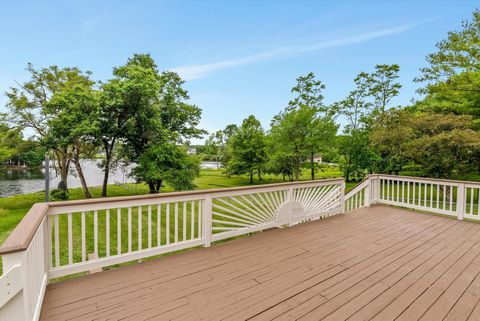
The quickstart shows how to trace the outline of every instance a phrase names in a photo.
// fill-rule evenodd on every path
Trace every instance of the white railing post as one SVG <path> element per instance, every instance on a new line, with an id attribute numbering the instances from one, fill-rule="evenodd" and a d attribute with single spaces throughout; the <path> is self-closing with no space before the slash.
<path id="1" fill-rule="evenodd" d="M 372 178 L 368 178 L 367 180 L 367 184 L 364 191 L 364 206 L 366 207 L 370 207 L 371 195 L 373 187 L 372 185 L 374 181 Z"/>
<path id="2" fill-rule="evenodd" d="M 340 204 L 341 206 L 340 213 L 345 213 L 345 184 L 346 186 L 345 180 L 343 180 L 340 185 Z"/>
<path id="3" fill-rule="evenodd" d="M 204 246 L 206 247 L 210 247 L 211 243 L 212 231 L 212 198 L 211 194 L 207 194 L 205 195 L 203 212 L 204 214 L 203 230 L 204 240 Z"/>
<path id="4" fill-rule="evenodd" d="M 373 176 L 370 178 L 371 192 L 371 202 L 369 202 L 375 204 L 378 203 L 380 200 L 380 179 L 378 175 L 377 176 Z"/>
<path id="5" fill-rule="evenodd" d="M 25 288 L 26 281 L 25 260 L 25 251 L 7 254 L 2 256 L 3 272 L 4 274 L 10 270 L 17 269 L 17 273 L 12 274 L 11 280 L 6 284 L 9 284 L 9 291 L 12 295 L 3 298 L 4 294 L 1 295 L 2 299 L 0 303 L 0 320 L 22 321 L 27 320 L 28 303 Z"/>
<path id="6" fill-rule="evenodd" d="M 457 214 L 457 219 L 462 220 L 463 220 L 465 211 L 466 196 L 465 193 L 465 184 L 461 183 L 457 186 L 456 212 Z"/>
<path id="7" fill-rule="evenodd" d="M 287 200 L 286 200 L 288 208 L 288 222 L 289 222 L 288 226 L 293 226 L 294 221 L 293 220 L 293 211 L 292 202 L 294 199 L 294 194 L 293 187 L 291 187 L 288 189 L 287 196 Z"/>

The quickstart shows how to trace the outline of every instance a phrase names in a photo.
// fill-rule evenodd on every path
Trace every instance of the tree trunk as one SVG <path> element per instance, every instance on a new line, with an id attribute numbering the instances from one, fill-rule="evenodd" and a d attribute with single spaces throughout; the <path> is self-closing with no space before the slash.
<path id="1" fill-rule="evenodd" d="M 109 175 L 110 165 L 110 161 L 109 157 L 107 157 L 105 162 L 104 173 L 104 177 L 102 185 L 102 191 L 101 195 L 102 197 L 106 197 L 107 195 L 107 188 Z"/>
<path id="2" fill-rule="evenodd" d="M 58 170 L 60 174 L 60 181 L 58 185 L 58 188 L 63 190 L 68 191 L 68 187 L 67 180 L 69 169 L 70 164 L 70 160 L 68 159 L 68 155 L 66 150 L 65 149 L 63 150 L 55 150 L 54 154 L 57 162 Z"/>
<path id="3" fill-rule="evenodd" d="M 111 145 L 110 143 L 109 145 L 108 141 L 104 140 L 104 145 L 106 156 L 104 170 L 104 177 L 102 187 L 102 191 L 101 196 L 106 198 L 107 194 L 107 188 L 111 161 L 114 142 L 113 140 Z"/>
<path id="4" fill-rule="evenodd" d="M 74 158 L 74 164 L 80 180 L 85 198 L 92 198 L 92 196 L 88 188 L 85 177 L 83 173 L 78 155 L 77 154 Z"/>
<path id="5" fill-rule="evenodd" d="M 250 183 L 253 184 L 253 171 L 251 171 L 250 174 Z"/>
<path id="6" fill-rule="evenodd" d="M 148 183 L 149 187 L 149 193 L 151 194 L 155 194 L 156 192 L 155 185 L 153 181 L 149 181 Z"/>
<path id="7" fill-rule="evenodd" d="M 310 160 L 311 164 L 311 179 L 314 180 L 315 178 L 315 173 L 314 154 L 312 151 Z"/>
<path id="8" fill-rule="evenodd" d="M 156 183 L 156 192 L 159 193 L 162 186 L 162 180 L 158 180 Z"/>
<path id="9" fill-rule="evenodd" d="M 296 163 L 297 161 L 295 172 L 295 181 L 299 181 L 299 177 L 300 173 L 301 162 L 300 159 L 297 159 Z"/>
<path id="10" fill-rule="evenodd" d="M 261 171 L 259 168 L 258 171 L 258 177 L 261 182 L 262 179 L 261 175 Z"/>

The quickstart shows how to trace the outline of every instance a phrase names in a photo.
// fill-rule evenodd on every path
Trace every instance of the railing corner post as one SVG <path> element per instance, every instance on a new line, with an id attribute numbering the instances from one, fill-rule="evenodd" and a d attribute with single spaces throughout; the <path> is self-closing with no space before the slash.
<path id="1" fill-rule="evenodd" d="M 204 230 L 203 229 L 204 241 L 204 247 L 210 247 L 211 243 L 212 231 L 212 198 L 211 194 L 206 194 L 205 196 L 203 214 L 204 212 L 204 220 L 203 224 Z"/>
<path id="2" fill-rule="evenodd" d="M 364 205 L 365 207 L 369 207 L 371 203 L 371 200 L 372 190 L 374 190 L 372 187 L 373 181 L 370 177 L 367 182 L 368 182 L 366 188 L 365 186 L 364 199 Z"/>
<path id="3" fill-rule="evenodd" d="M 463 220 L 465 211 L 465 205 L 466 201 L 465 192 L 465 185 L 464 183 L 460 183 L 457 187 L 457 194 L 456 205 L 457 219 L 459 220 Z"/>
<path id="4" fill-rule="evenodd" d="M 16 318 L 13 320 L 28 320 L 27 313 L 29 307 L 27 302 L 28 296 L 26 295 L 27 291 L 25 289 L 26 284 L 27 280 L 26 274 L 25 259 L 25 252 L 23 251 L 7 254 L 2 256 L 3 272 L 4 273 L 15 267 L 19 268 L 19 278 L 14 281 L 21 283 L 14 285 L 22 290 L 18 292 L 16 300 L 7 301 L 8 306 L 8 312 L 4 315 L 5 312 L 0 308 L 0 320 L 11 320 L 12 317 Z"/>
<path id="5" fill-rule="evenodd" d="M 369 182 L 370 188 L 370 197 L 369 204 L 375 204 L 379 203 L 380 199 L 380 179 L 378 175 L 372 175 Z"/>
<path id="6" fill-rule="evenodd" d="M 340 213 L 345 213 L 345 195 L 346 185 L 345 180 L 343 180 L 340 185 L 340 204 L 341 208 L 340 209 Z"/>

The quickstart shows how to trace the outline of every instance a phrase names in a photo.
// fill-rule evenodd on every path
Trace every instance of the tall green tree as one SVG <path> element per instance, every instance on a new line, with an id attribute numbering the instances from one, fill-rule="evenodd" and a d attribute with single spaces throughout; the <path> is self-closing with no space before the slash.
<path id="1" fill-rule="evenodd" d="M 86 178 L 83 172 L 81 160 L 85 158 L 92 158 L 96 154 L 97 148 L 95 139 L 98 133 L 98 103 L 97 94 L 90 84 L 78 84 L 76 85 L 56 92 L 46 104 L 45 108 L 46 112 L 56 116 L 47 120 L 47 130 L 46 134 L 42 139 L 45 145 L 51 148 L 63 148 L 69 151 L 70 157 L 74 165 L 80 181 L 85 197 L 90 198 L 92 197 L 87 184 Z"/>
<path id="2" fill-rule="evenodd" d="M 55 118 L 57 115 L 46 108 L 47 105 L 53 96 L 58 93 L 67 90 L 76 86 L 91 86 L 95 83 L 90 79 L 91 72 L 83 72 L 77 68 L 60 68 L 57 66 L 52 66 L 45 68 L 35 69 L 32 64 L 27 64 L 27 70 L 30 75 L 30 80 L 11 88 L 6 93 L 9 100 L 6 106 L 11 110 L 12 119 L 19 127 L 32 129 L 37 137 L 42 138 L 48 134 L 48 121 Z M 59 187 L 66 190 L 68 188 L 67 182 L 71 161 L 71 146 L 65 145 L 60 146 L 51 146 L 55 157 L 55 167 L 60 175 L 60 180 Z"/>
<path id="3" fill-rule="evenodd" d="M 339 137 L 339 152 L 341 155 L 340 162 L 344 177 L 348 182 L 353 178 L 361 179 L 367 174 L 371 166 L 371 159 L 373 155 L 368 146 L 368 132 L 366 128 L 366 121 L 370 116 L 374 103 L 369 100 L 371 88 L 373 83 L 373 77 L 369 74 L 365 72 L 361 72 L 355 77 L 354 82 L 355 88 L 348 94 L 346 98 L 333 104 L 333 108 L 346 119 L 346 124 L 344 128 L 344 135 Z"/>
<path id="4" fill-rule="evenodd" d="M 201 115 L 201 109 L 194 105 L 188 104 L 189 97 L 187 92 L 183 87 L 184 82 L 175 72 L 159 72 L 155 63 L 149 55 L 138 54 L 133 56 L 129 62 L 131 66 L 145 70 L 152 75 L 152 82 L 144 87 L 148 88 L 148 98 L 141 107 L 137 109 L 131 120 L 127 124 L 123 136 L 124 140 L 122 145 L 123 155 L 127 161 L 137 164 L 144 153 L 154 146 L 168 146 L 168 144 L 185 144 L 189 139 L 200 137 L 206 132 L 198 128 Z M 150 182 L 146 182 L 150 185 L 150 190 L 155 191 Z M 185 174 L 185 178 L 192 177 Z"/>
<path id="5" fill-rule="evenodd" d="M 231 174 L 239 175 L 240 174 L 250 174 L 250 183 L 253 183 L 253 177 L 256 172 L 260 180 L 261 178 L 261 174 L 265 167 L 267 161 L 266 146 L 266 140 L 264 131 L 259 121 L 252 115 L 251 115 L 244 120 L 243 120 L 242 124 L 231 138 L 229 141 L 229 149 L 231 153 L 231 158 L 228 163 L 228 169 Z"/>
<path id="6" fill-rule="evenodd" d="M 397 80 L 399 77 L 400 66 L 396 64 L 389 65 L 385 64 L 380 64 L 375 66 L 375 71 L 368 75 L 368 95 L 372 97 L 375 109 L 379 114 L 384 113 L 388 109 L 388 105 L 394 97 L 398 96 L 400 90 L 402 86 Z"/>
<path id="7" fill-rule="evenodd" d="M 371 83 L 370 79 L 371 79 L 370 75 L 364 72 L 362 72 L 354 78 L 355 89 L 350 92 L 346 98 L 333 104 L 333 107 L 338 113 L 346 118 L 347 122 L 345 130 L 347 133 L 356 131 L 365 124 L 365 120 L 370 114 L 373 103 L 368 100 Z"/>
<path id="8" fill-rule="evenodd" d="M 462 21 L 462 30 L 448 32 L 447 38 L 436 43 L 437 51 L 426 56 L 428 66 L 421 69 L 422 75 L 414 80 L 425 85 L 418 91 L 427 96 L 417 103 L 417 107 L 422 110 L 470 115 L 476 129 L 480 129 L 480 10 L 476 8 L 470 21 Z"/>
<path id="9" fill-rule="evenodd" d="M 105 154 L 105 158 L 102 164 L 104 175 L 102 190 L 102 196 L 107 196 L 108 179 L 114 155 L 114 150 L 119 142 L 125 144 L 127 131 L 131 132 L 131 128 L 136 124 L 141 123 L 141 118 L 145 119 L 150 123 L 149 117 L 152 113 L 152 104 L 158 103 L 158 93 L 160 89 L 160 80 L 155 66 L 141 55 L 135 55 L 129 59 L 125 65 L 113 69 L 113 78 L 102 84 L 101 89 L 99 116 L 99 131 L 98 140 L 102 147 Z M 139 135 L 143 135 L 143 128 L 138 128 Z"/>
<path id="10" fill-rule="evenodd" d="M 316 154 L 324 152 L 335 136 L 338 128 L 333 119 L 334 114 L 333 110 L 324 105 L 322 92 L 325 88 L 322 82 L 316 79 L 313 73 L 306 74 L 308 75 L 297 78 L 297 84 L 291 90 L 295 97 L 289 103 L 286 109 L 274 117 L 271 126 L 271 137 L 270 141 L 277 149 L 273 148 L 270 155 L 275 155 L 270 167 L 273 171 L 282 172 L 288 175 L 290 171 L 286 168 L 292 169 L 296 180 L 299 179 L 300 171 L 302 162 L 309 158 L 311 173 L 311 178 L 315 180 L 315 164 L 314 159 Z M 287 160 L 291 161 L 295 163 L 285 167 Z M 273 165 L 282 167 L 275 170 Z M 281 144 L 288 144 L 286 148 Z"/>

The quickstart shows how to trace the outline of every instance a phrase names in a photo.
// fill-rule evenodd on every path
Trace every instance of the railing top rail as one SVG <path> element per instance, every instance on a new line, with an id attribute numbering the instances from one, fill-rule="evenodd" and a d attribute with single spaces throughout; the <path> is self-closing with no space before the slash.
<path id="1" fill-rule="evenodd" d="M 290 182 L 282 183 L 262 184 L 258 185 L 224 188 L 207 189 L 201 190 L 179 192 L 175 192 L 152 194 L 139 195 L 133 196 L 100 198 L 76 200 L 70 201 L 50 202 L 47 204 L 51 207 L 57 207 L 77 205 L 84 205 L 104 203 L 111 203 L 129 201 L 169 198 L 177 196 L 202 195 L 209 194 L 222 194 L 231 191 L 239 191 L 258 190 L 275 187 L 281 187 L 305 185 L 315 183 L 329 183 L 336 182 L 338 183 L 343 182 L 344 178 L 331 178 L 333 179 L 310 180 L 306 181 Z"/>
<path id="2" fill-rule="evenodd" d="M 473 181 L 455 180 L 442 179 L 434 178 L 419 177 L 411 176 L 391 175 L 383 174 L 371 174 L 367 176 L 373 178 L 377 177 L 380 178 L 384 177 L 387 178 L 392 178 L 410 180 L 416 180 L 432 182 L 455 184 L 465 184 L 476 185 L 480 185 L 480 182 Z"/>
<path id="3" fill-rule="evenodd" d="M 31 209 L 27 213 L 21 221 L 0 247 L 0 255 L 21 251 L 26 250 L 31 242 L 35 234 L 46 215 L 49 206 L 45 203 L 38 203 L 33 205 Z"/>
<path id="4" fill-rule="evenodd" d="M 259 190 L 271 188 L 308 185 L 317 183 L 320 184 L 339 183 L 343 182 L 343 178 L 335 178 L 333 179 L 328 179 L 268 184 L 228 188 L 221 188 L 191 191 L 141 195 L 122 197 L 113 197 L 79 200 L 55 202 L 41 203 L 34 204 L 14 230 L 0 247 L 0 255 L 27 250 L 28 247 L 42 221 L 51 210 L 59 210 L 64 207 L 69 208 L 76 206 L 85 206 L 117 203 L 119 204 L 131 201 L 154 200 L 170 199 L 174 197 L 199 196 L 209 194 L 213 196 L 216 194 L 220 195 L 226 192 Z"/>
<path id="5" fill-rule="evenodd" d="M 345 200 L 347 200 L 365 187 L 367 186 L 370 176 L 368 176 L 359 183 L 351 190 L 345 195 Z"/>

